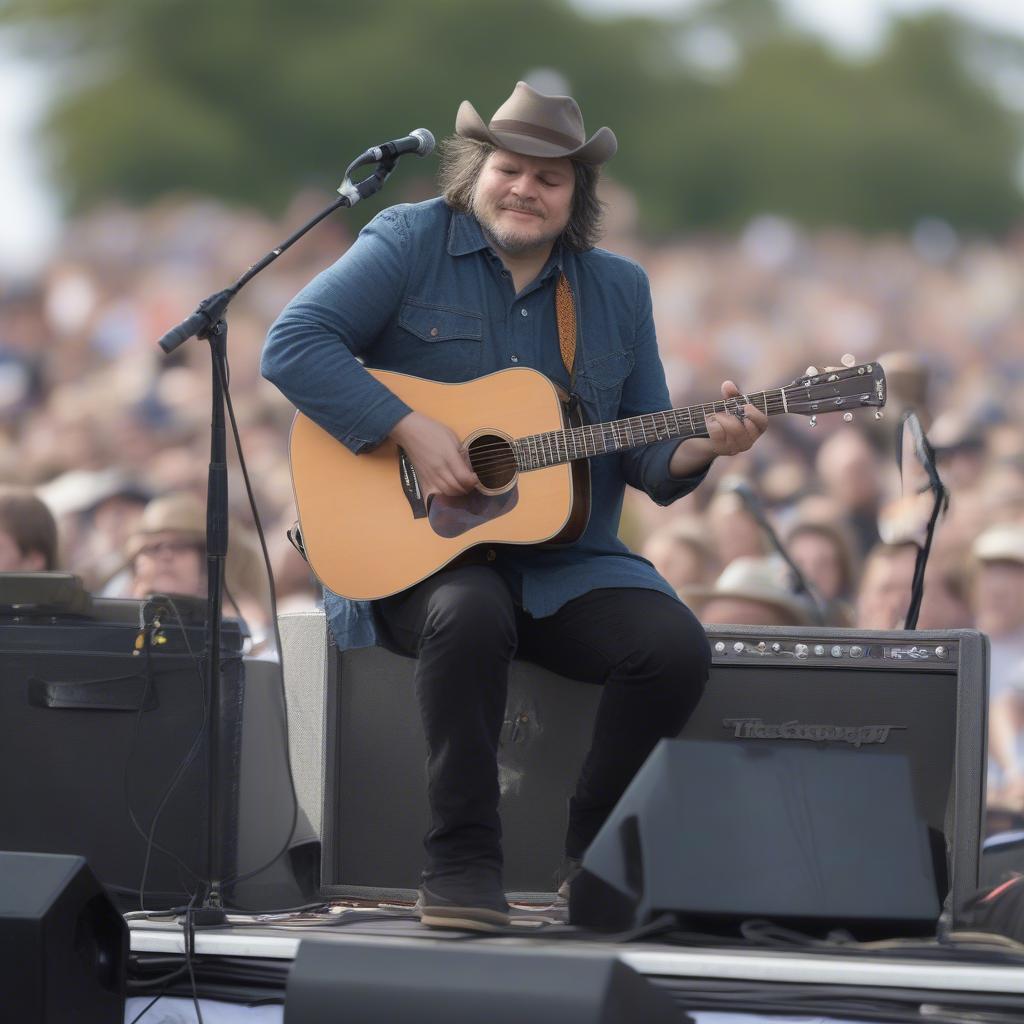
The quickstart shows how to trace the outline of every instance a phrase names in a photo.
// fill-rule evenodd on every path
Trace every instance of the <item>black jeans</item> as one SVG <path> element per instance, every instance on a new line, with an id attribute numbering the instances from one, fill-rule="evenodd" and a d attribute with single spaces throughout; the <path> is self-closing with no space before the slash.
<path id="1" fill-rule="evenodd" d="M 418 658 L 415 679 L 428 750 L 428 793 L 432 826 L 425 839 L 428 874 L 472 863 L 501 864 L 497 749 L 505 712 L 508 669 L 514 654 L 570 678 L 603 685 L 592 742 L 570 804 L 565 854 L 579 858 L 659 739 L 677 735 L 698 702 L 709 674 L 710 649 L 702 626 L 686 606 L 657 591 L 627 588 L 594 590 L 566 604 L 551 617 L 534 618 L 519 608 L 502 576 L 489 565 L 470 565 L 442 572 L 400 594 L 376 602 L 375 611 L 389 647 Z"/>

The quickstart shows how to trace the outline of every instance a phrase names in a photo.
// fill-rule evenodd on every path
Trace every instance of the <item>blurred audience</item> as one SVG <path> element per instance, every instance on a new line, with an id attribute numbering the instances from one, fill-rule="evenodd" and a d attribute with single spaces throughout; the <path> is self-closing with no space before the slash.
<path id="1" fill-rule="evenodd" d="M 783 540 L 786 549 L 823 605 L 826 625 L 851 626 L 854 620 L 852 604 L 855 592 L 856 577 L 852 540 L 839 523 L 810 520 L 802 520 L 791 527 Z"/>
<path id="2" fill-rule="evenodd" d="M 31 572 L 55 570 L 58 566 L 58 543 L 56 523 L 47 506 L 30 490 L 11 486 L 0 486 L 0 572 Z"/>
<path id="3" fill-rule="evenodd" d="M 890 400 L 885 420 L 820 414 L 814 431 L 803 417 L 779 415 L 753 453 L 713 464 L 706 484 L 671 508 L 658 507 L 637 491 L 624 498 L 624 536 L 686 594 L 717 579 L 718 594 L 695 598 L 705 616 L 793 625 L 806 622 L 807 607 L 793 598 L 791 585 L 763 563 L 767 539 L 736 493 L 722 487 L 724 474 L 740 475 L 763 501 L 776 531 L 828 604 L 831 622 L 849 602 L 859 626 L 888 630 L 901 624 L 909 603 L 918 534 L 898 527 L 879 542 L 879 510 L 901 496 L 892 453 L 899 410 L 914 409 L 928 430 L 951 501 L 928 566 L 920 627 L 978 626 L 993 636 L 993 710 L 1013 702 L 1017 666 L 1024 660 L 1017 541 L 981 539 L 997 527 L 1020 531 L 1024 516 L 1024 236 L 959 243 L 940 264 L 924 256 L 911 237 L 864 238 L 843 229 L 810 233 L 782 221 L 790 243 L 766 260 L 753 223 L 734 239 L 674 239 L 649 247 L 631 232 L 631 219 L 610 217 L 610 247 L 637 257 L 650 274 L 659 344 L 675 406 L 711 401 L 726 376 L 750 390 L 787 385 L 808 365 L 835 365 L 846 350 L 886 368 Z M 11 565 L 64 567 L 106 594 L 174 587 L 205 594 L 204 514 L 159 517 L 146 502 L 184 493 L 203 505 L 209 449 L 210 354 L 194 342 L 165 357 L 153 342 L 221 282 L 233 279 L 329 199 L 309 195 L 280 221 L 205 199 L 167 198 L 142 210 L 110 205 L 68 223 L 57 256 L 31 281 L 0 280 L 0 484 L 34 490 L 54 514 L 26 516 L 47 538 L 55 516 L 62 541 L 19 546 L 20 526 L 2 525 Z M 326 221 L 239 295 L 232 307 L 231 388 L 241 438 L 285 607 L 313 608 L 320 600 L 308 567 L 283 538 L 295 518 L 287 458 L 289 404 L 257 372 L 265 328 L 306 281 L 344 252 L 352 236 L 340 217 Z M 269 621 L 269 605 L 241 476 L 231 462 L 232 564 L 241 560 L 253 578 L 243 583 L 229 566 L 228 588 L 252 626 Z M 1024 771 L 1018 746 L 1007 743 L 1006 775 Z M 853 539 L 850 558 L 828 528 Z M 622 188 L 607 195 L 623 204 Z"/>
<path id="4" fill-rule="evenodd" d="M 763 556 L 740 556 L 728 564 L 711 587 L 696 586 L 684 588 L 680 594 L 706 624 L 733 624 L 775 626 L 813 624 L 815 613 L 809 598 L 796 592 L 790 569 L 779 555 Z"/>
<path id="5" fill-rule="evenodd" d="M 974 543 L 973 552 L 977 565 L 973 585 L 973 597 L 977 627 L 990 637 L 990 697 L 994 700 L 1002 694 L 1019 668 L 1024 665 L 1024 524 L 995 525 L 980 535 Z"/>
<path id="6" fill-rule="evenodd" d="M 169 494 L 153 500 L 145 508 L 125 546 L 125 570 L 108 585 L 105 595 L 141 598 L 156 594 L 186 595 L 205 598 L 208 594 L 205 502 L 189 492 Z M 268 622 L 265 608 L 269 598 L 264 565 L 259 549 L 236 523 L 229 526 L 229 546 L 224 568 L 224 614 L 233 614 L 246 621 L 255 642 L 265 642 Z"/>
<path id="7" fill-rule="evenodd" d="M 649 535 L 641 550 L 641 554 L 651 562 L 658 571 L 677 591 L 689 586 L 711 582 L 717 574 L 717 557 L 712 548 L 704 522 L 700 518 L 682 516 L 664 524 Z"/>

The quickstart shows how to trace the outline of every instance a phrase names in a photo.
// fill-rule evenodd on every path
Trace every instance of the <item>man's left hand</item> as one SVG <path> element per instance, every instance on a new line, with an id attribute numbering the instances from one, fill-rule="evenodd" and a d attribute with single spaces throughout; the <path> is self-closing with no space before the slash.
<path id="1" fill-rule="evenodd" d="M 749 403 L 740 406 L 741 416 L 730 412 L 709 413 L 706 417 L 708 432 L 708 438 L 694 438 L 677 447 L 670 462 L 670 473 L 676 477 L 687 477 L 700 470 L 716 457 L 722 455 L 733 455 L 749 450 L 767 428 L 768 420 L 766 414 Z M 721 390 L 724 400 L 742 398 L 742 393 L 732 380 L 723 381 Z"/>

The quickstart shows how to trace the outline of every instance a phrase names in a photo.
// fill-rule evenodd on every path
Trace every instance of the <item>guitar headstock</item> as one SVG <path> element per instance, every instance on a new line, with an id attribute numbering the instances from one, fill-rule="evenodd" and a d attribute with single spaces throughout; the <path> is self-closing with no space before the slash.
<path id="1" fill-rule="evenodd" d="M 855 364 L 852 357 L 844 355 L 843 366 L 823 368 L 808 367 L 807 372 L 783 389 L 785 408 L 789 413 L 810 415 L 810 426 L 816 425 L 817 414 L 844 411 L 844 419 L 848 422 L 853 419 L 851 410 L 864 407 L 876 407 L 875 418 L 880 419 L 887 394 L 884 370 L 877 362 Z"/>

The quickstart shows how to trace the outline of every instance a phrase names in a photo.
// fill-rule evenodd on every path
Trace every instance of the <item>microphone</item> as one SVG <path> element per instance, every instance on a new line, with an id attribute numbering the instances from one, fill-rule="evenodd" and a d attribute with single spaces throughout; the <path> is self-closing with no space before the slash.
<path id="1" fill-rule="evenodd" d="M 386 159 L 394 159 L 407 153 L 414 153 L 419 156 L 426 156 L 432 153 L 435 147 L 435 138 L 429 130 L 422 128 L 417 128 L 402 138 L 383 143 L 366 151 L 361 159 L 368 158 L 367 162 L 379 162 Z"/>
<path id="2" fill-rule="evenodd" d="M 407 136 L 370 148 L 350 164 L 346 171 L 344 180 L 337 190 L 351 206 L 377 192 L 394 168 L 397 158 L 407 153 L 414 153 L 420 156 L 430 155 L 435 147 L 435 139 L 430 131 L 423 128 L 414 130 Z M 377 171 L 359 183 L 352 183 L 351 176 L 353 171 L 368 164 L 379 164 Z"/>

